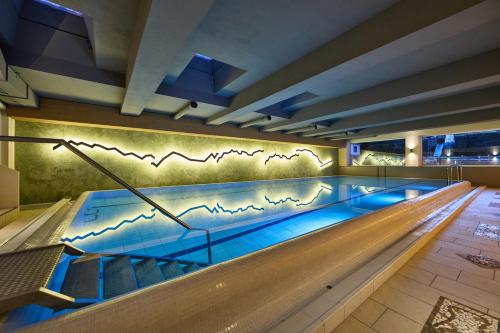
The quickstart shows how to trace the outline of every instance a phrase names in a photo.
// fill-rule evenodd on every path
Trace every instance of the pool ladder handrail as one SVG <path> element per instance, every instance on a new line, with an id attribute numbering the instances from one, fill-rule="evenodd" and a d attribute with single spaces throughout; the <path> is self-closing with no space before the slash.
<path id="1" fill-rule="evenodd" d="M 447 166 L 447 171 L 446 169 L 447 175 L 447 184 L 449 185 L 453 183 L 453 170 L 456 169 L 456 178 L 457 182 L 463 181 L 463 166 L 461 165 L 449 165 L 451 166 Z"/>
<path id="2" fill-rule="evenodd" d="M 63 139 L 15 136 L 0 136 L 0 141 L 9 142 L 43 143 L 54 144 L 53 149 L 63 146 L 73 153 L 104 174 L 139 198 L 155 208 L 163 214 L 188 230 L 197 231 L 204 231 L 206 235 L 208 251 L 208 259 L 209 263 L 212 263 L 212 257 L 210 231 L 208 229 L 196 228 L 191 227 L 188 223 L 185 222 L 139 191 L 119 177 L 69 143 L 69 142 Z"/>

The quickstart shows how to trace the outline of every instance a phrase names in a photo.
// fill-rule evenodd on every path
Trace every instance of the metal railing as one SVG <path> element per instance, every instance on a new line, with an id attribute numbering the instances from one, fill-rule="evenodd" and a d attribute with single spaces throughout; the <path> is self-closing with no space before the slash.
<path id="1" fill-rule="evenodd" d="M 453 166 L 449 166 L 446 168 L 447 176 L 447 181 L 448 185 L 452 184 L 454 179 L 453 173 L 454 175 L 454 169 L 456 172 L 456 181 L 458 182 L 463 181 L 463 166 L 461 165 L 451 165 Z"/>
<path id="2" fill-rule="evenodd" d="M 152 206 L 164 215 L 176 222 L 188 230 L 197 231 L 204 231 L 206 235 L 208 254 L 208 260 L 210 264 L 212 262 L 211 239 L 209 229 L 194 228 L 185 222 L 139 191 L 97 162 L 63 139 L 30 137 L 12 136 L 0 136 L 0 141 L 9 142 L 40 143 L 45 143 L 63 146 L 76 155 L 101 172 L 145 202 Z"/>

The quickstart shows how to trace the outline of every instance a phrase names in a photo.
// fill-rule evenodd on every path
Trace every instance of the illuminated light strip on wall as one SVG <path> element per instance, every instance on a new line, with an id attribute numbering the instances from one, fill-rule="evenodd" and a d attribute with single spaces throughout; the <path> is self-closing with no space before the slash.
<path id="1" fill-rule="evenodd" d="M 295 157 L 299 157 L 301 152 L 307 152 L 311 154 L 312 154 L 319 163 L 321 168 L 331 163 L 333 163 L 333 160 L 329 160 L 325 162 L 322 161 L 317 154 L 315 154 L 312 150 L 305 148 L 298 148 L 300 149 L 296 149 L 296 153 L 289 156 L 282 154 L 278 154 L 276 153 L 272 155 L 268 156 L 264 163 L 266 165 L 271 159 L 276 158 L 291 160 Z"/>
<path id="2" fill-rule="evenodd" d="M 210 153 L 207 157 L 203 159 L 199 159 L 191 158 L 180 153 L 175 151 L 173 151 L 161 158 L 157 163 L 151 161 L 151 165 L 158 167 L 167 159 L 172 156 L 176 155 L 181 157 L 191 162 L 199 162 L 206 163 L 210 158 L 214 159 L 218 163 L 224 156 L 229 154 L 236 153 L 241 156 L 242 155 L 246 155 L 252 157 L 258 153 L 264 152 L 264 150 L 260 149 L 254 151 L 250 153 L 243 150 L 239 151 L 232 148 L 231 150 L 220 153 Z"/>
<path id="3" fill-rule="evenodd" d="M 205 163 L 211 159 L 212 159 L 219 163 L 221 159 L 227 155 L 234 154 L 241 156 L 245 155 L 251 157 L 259 153 L 264 153 L 264 149 L 258 149 L 252 152 L 250 152 L 243 150 L 230 149 L 230 150 L 221 152 L 211 153 L 204 158 L 192 158 L 176 151 L 172 151 L 164 156 L 157 162 L 151 162 L 151 165 L 157 168 L 166 160 L 173 156 L 178 156 L 190 162 Z M 131 156 L 144 161 L 147 157 L 156 160 L 156 157 L 152 154 L 139 155 L 133 152 L 125 152 L 116 147 L 109 147 L 96 143 L 78 142 L 71 140 L 67 142 L 75 146 L 84 146 L 92 149 L 99 148 L 108 151 L 113 151 L 125 157 Z M 264 163 L 266 165 L 271 160 L 275 158 L 291 160 L 296 157 L 299 157 L 301 152 L 306 152 L 312 155 L 318 162 L 321 168 L 329 164 L 333 163 L 333 160 L 329 160 L 324 162 L 320 159 L 318 155 L 311 150 L 306 148 L 298 148 L 295 153 L 289 156 L 282 154 L 275 153 L 268 156 Z M 62 145 L 58 144 L 53 147 L 53 150 L 59 149 Z"/>
<path id="4" fill-rule="evenodd" d="M 311 154 L 317 159 L 320 164 L 320 167 L 322 167 L 331 163 L 333 163 L 333 160 L 331 160 L 324 162 L 320 159 L 318 155 L 311 150 L 306 148 L 299 148 L 301 149 L 296 149 L 297 152 L 307 152 Z"/>
<path id="5" fill-rule="evenodd" d="M 268 156 L 269 157 L 265 160 L 264 164 L 267 165 L 267 164 L 271 159 L 276 158 L 291 160 L 292 158 L 297 157 L 300 155 L 298 154 L 294 154 L 290 156 L 279 154 L 275 153 L 275 154 Z"/>
<path id="6" fill-rule="evenodd" d="M 370 157 L 371 157 L 378 163 L 382 163 L 378 165 L 404 165 L 405 161 L 404 157 L 402 160 L 398 160 L 392 157 L 387 157 L 389 158 L 383 157 L 377 157 L 377 154 L 375 154 L 371 153 L 364 157 L 364 158 L 360 163 L 355 160 L 352 161 L 356 166 L 365 165 L 366 160 Z"/>
<path id="7" fill-rule="evenodd" d="M 154 161 L 155 157 L 155 156 L 151 154 L 147 154 L 142 156 L 137 154 L 133 152 L 124 152 L 119 149 L 116 147 L 107 147 L 100 144 L 95 143 L 91 144 L 84 142 L 76 142 L 72 140 L 71 140 L 67 142 L 75 146 L 79 146 L 82 145 L 92 149 L 97 147 L 103 149 L 107 151 L 114 151 L 125 157 L 130 156 L 132 156 L 141 160 L 143 160 L 147 158 L 152 158 Z M 52 147 L 54 151 L 63 145 L 59 144 Z"/>

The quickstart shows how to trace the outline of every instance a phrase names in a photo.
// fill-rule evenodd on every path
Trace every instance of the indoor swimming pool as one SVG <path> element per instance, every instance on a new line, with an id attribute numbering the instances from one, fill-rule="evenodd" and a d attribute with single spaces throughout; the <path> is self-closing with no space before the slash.
<path id="1" fill-rule="evenodd" d="M 61 240 L 89 252 L 104 253 L 119 253 L 183 259 L 201 263 L 209 263 L 209 246 L 213 264 L 233 259 L 288 240 L 415 197 L 446 186 L 446 181 L 414 179 L 334 176 L 328 177 L 293 179 L 151 188 L 140 190 L 194 229 L 189 231 L 125 190 L 90 192 Z M 210 247 L 208 244 L 205 231 L 200 229 L 206 229 L 210 234 Z"/>
<path id="2" fill-rule="evenodd" d="M 338 223 L 414 198 L 446 186 L 445 180 L 332 176 L 324 177 L 150 188 L 140 190 L 189 225 L 192 229 L 187 229 L 159 212 L 126 190 L 86 192 L 73 209 L 77 212 L 61 240 L 86 252 L 84 256 L 66 254 L 62 256 L 49 283 L 49 289 L 75 298 L 77 303 L 84 305 L 96 303 L 199 270 L 211 265 L 243 256 Z M 38 305 L 28 305 L 11 312 L 4 326 L 4 332 L 45 320 L 74 310 L 55 311 Z M 209 233 L 210 243 L 206 240 Z"/>

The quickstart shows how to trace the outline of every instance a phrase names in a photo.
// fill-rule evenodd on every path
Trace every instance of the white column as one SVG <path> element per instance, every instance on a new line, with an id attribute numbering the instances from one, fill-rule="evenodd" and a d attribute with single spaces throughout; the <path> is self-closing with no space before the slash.
<path id="1" fill-rule="evenodd" d="M 405 165 L 409 167 L 415 167 L 422 166 L 423 162 L 423 153 L 422 140 L 422 136 L 418 135 L 415 133 L 409 133 L 405 138 L 405 155 L 406 161 Z"/>
<path id="2" fill-rule="evenodd" d="M 345 148 L 339 148 L 339 166 L 351 166 L 352 164 L 351 151 L 351 143 L 348 139 L 348 141 L 346 141 L 346 145 Z"/>

